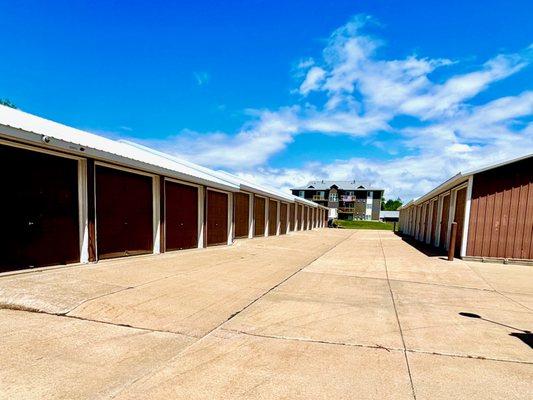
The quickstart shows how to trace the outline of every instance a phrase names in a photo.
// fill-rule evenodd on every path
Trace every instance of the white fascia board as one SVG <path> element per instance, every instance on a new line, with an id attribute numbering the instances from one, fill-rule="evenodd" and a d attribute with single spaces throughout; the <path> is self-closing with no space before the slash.
<path id="1" fill-rule="evenodd" d="M 428 200 L 442 192 L 452 188 L 463 182 L 467 182 L 469 176 L 459 173 L 454 176 L 435 188 L 429 192 L 413 201 L 414 205 L 419 205 L 427 200 Z"/>

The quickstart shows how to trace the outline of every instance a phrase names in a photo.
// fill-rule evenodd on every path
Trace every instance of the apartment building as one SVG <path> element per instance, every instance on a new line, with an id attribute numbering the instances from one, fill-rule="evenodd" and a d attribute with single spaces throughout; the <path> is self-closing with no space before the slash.
<path id="1" fill-rule="evenodd" d="M 329 208 L 329 217 L 350 220 L 378 220 L 381 207 L 381 201 L 384 192 L 383 189 L 374 188 L 368 185 L 359 183 L 355 181 L 336 181 L 319 180 L 307 182 L 307 185 L 291 189 L 294 195 L 314 202 Z"/>

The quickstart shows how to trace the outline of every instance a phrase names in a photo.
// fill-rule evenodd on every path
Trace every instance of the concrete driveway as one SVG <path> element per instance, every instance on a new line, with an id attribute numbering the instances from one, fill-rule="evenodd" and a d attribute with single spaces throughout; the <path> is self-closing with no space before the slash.
<path id="1" fill-rule="evenodd" d="M 533 331 L 533 268 L 525 266 L 447 261 L 423 254 L 390 232 L 321 229 L 278 237 L 238 241 L 234 246 L 107 261 L 94 265 L 76 266 L 0 277 L 0 398 L 19 399 L 354 399 L 530 399 L 533 392 L 533 351 L 529 331 Z M 459 313 L 477 314 L 483 318 L 465 317 Z"/>

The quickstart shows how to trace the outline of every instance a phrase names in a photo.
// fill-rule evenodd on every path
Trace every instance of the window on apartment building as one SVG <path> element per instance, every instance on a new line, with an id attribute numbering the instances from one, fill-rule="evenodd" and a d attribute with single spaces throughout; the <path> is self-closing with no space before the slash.
<path id="1" fill-rule="evenodd" d="M 319 194 L 320 198 L 324 198 L 325 196 L 325 192 L 323 191 L 318 191 L 318 196 Z"/>
<path id="2" fill-rule="evenodd" d="M 304 198 L 305 196 L 305 191 L 301 190 L 300 189 L 299 194 L 298 196 Z"/>
<path id="3" fill-rule="evenodd" d="M 330 193 L 329 197 L 329 201 L 334 202 L 338 201 L 338 195 L 335 191 L 334 193 Z"/>

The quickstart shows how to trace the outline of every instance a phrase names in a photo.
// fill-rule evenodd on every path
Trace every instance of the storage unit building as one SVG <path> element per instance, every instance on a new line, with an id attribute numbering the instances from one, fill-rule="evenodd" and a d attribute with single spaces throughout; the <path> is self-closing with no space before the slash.
<path id="1" fill-rule="evenodd" d="M 454 253 L 458 256 L 469 259 L 508 260 L 533 260 L 533 154 L 507 161 L 465 173 L 460 173 L 425 195 L 404 205 L 400 210 L 400 228 L 403 233 L 425 243 L 445 249 L 449 249 L 452 222 L 457 222 L 457 232 Z"/>
<path id="2" fill-rule="evenodd" d="M 0 254 L 0 272 L 51 265 L 93 262 L 100 259 L 204 247 L 221 244 L 231 244 L 234 237 L 266 236 L 268 227 L 267 198 L 271 203 L 271 230 L 272 234 L 286 233 L 294 214 L 290 215 L 289 209 L 296 210 L 296 200 L 294 196 L 255 184 L 230 174 L 211 170 L 129 141 L 115 141 L 37 117 L 8 107 L 0 106 L 0 163 L 4 194 L 0 199 L 0 205 L 6 210 L 0 231 L 2 250 Z"/>

